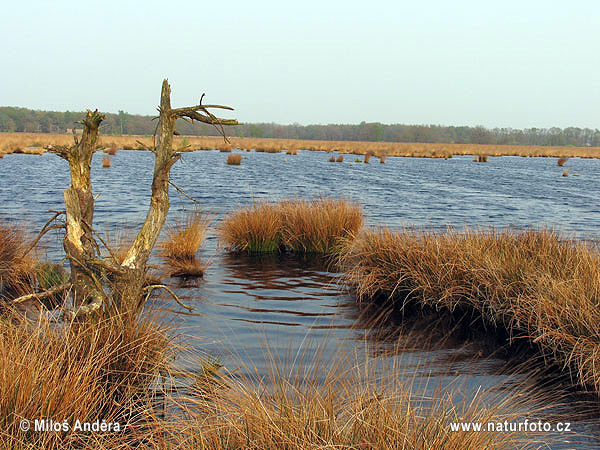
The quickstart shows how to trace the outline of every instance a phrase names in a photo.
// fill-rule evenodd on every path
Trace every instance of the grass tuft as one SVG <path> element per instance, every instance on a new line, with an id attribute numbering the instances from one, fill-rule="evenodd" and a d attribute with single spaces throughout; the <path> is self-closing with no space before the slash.
<path id="1" fill-rule="evenodd" d="M 240 154 L 229 154 L 226 161 L 228 165 L 240 165 L 242 160 L 242 155 Z"/>
<path id="2" fill-rule="evenodd" d="M 104 158 L 103 156 L 102 167 L 105 168 L 110 168 L 111 166 L 111 161 L 110 157 L 106 156 Z"/>
<path id="3" fill-rule="evenodd" d="M 174 226 L 167 227 L 166 232 L 167 235 L 165 240 L 159 244 L 160 252 L 159 256 L 163 258 L 165 264 L 169 267 L 171 276 L 186 277 L 192 277 L 203 276 L 206 266 L 197 260 L 196 255 L 205 238 L 207 228 L 210 222 L 210 217 L 206 214 L 198 210 L 194 210 L 186 215 L 184 221 L 176 222 Z"/>
<path id="4" fill-rule="evenodd" d="M 299 253 L 332 253 L 340 239 L 357 234 L 362 225 L 363 215 L 359 205 L 348 200 L 321 199 L 312 201 L 298 200 L 286 200 L 275 204 L 261 203 L 236 211 L 225 218 L 220 231 L 220 239 L 230 250 L 252 253 L 274 252 L 281 249 Z"/>

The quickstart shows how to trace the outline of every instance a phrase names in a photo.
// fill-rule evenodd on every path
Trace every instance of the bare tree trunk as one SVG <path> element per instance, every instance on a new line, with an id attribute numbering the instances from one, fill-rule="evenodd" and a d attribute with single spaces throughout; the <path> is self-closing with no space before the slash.
<path id="1" fill-rule="evenodd" d="M 63 241 L 63 245 L 71 267 L 71 281 L 73 285 L 73 302 L 75 306 L 81 305 L 92 298 L 98 297 L 98 289 L 93 278 L 93 270 L 89 265 L 89 261 L 96 258 L 95 248 L 97 247 L 92 233 L 91 225 L 93 221 L 94 207 L 90 174 L 92 157 L 97 145 L 99 133 L 99 126 L 105 116 L 96 111 L 92 112 L 88 110 L 87 115 L 83 121 L 84 127 L 83 134 L 79 142 L 75 136 L 75 145 L 70 147 L 54 147 L 50 149 L 67 160 L 70 168 L 71 186 L 64 191 L 64 195 L 66 214 L 66 233 Z"/>
<path id="2" fill-rule="evenodd" d="M 74 288 L 74 303 L 84 314 L 97 310 L 104 304 L 105 309 L 111 307 L 121 310 L 127 306 L 139 307 L 142 303 L 147 261 L 165 222 L 169 208 L 169 180 L 171 167 L 182 155 L 173 149 L 174 130 L 177 119 L 184 118 L 219 126 L 224 137 L 223 125 L 236 125 L 238 121 L 219 119 L 209 112 L 208 108 L 232 109 L 221 105 L 204 105 L 175 109 L 171 108 L 169 83 L 165 78 L 162 84 L 159 122 L 155 148 L 150 150 L 155 154 L 155 163 L 150 204 L 144 223 L 121 265 L 100 259 L 99 251 L 92 226 L 94 203 L 91 186 L 90 173 L 91 160 L 97 144 L 99 125 L 105 117 L 96 111 L 87 113 L 82 139 L 71 147 L 50 147 L 50 151 L 58 154 L 69 162 L 71 177 L 71 186 L 64 192 L 67 221 L 64 247 L 71 266 L 71 278 Z M 101 271 L 112 272 L 112 296 L 107 295 L 102 287 Z"/>

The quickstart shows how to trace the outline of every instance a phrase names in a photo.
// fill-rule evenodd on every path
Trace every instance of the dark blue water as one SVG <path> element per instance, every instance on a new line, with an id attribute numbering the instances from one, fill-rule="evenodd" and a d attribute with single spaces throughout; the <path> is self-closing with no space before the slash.
<path id="1" fill-rule="evenodd" d="M 370 352 L 387 352 L 382 343 L 388 328 L 399 328 L 400 323 L 384 321 L 379 333 L 374 333 L 368 319 L 338 284 L 339 274 L 331 272 L 324 261 L 281 257 L 254 258 L 227 254 L 218 245 L 215 232 L 222 215 L 239 206 L 258 200 L 347 196 L 363 205 L 368 225 L 443 227 L 447 225 L 536 227 L 545 225 L 595 241 L 600 235 L 600 187 L 595 179 L 600 170 L 599 160 L 570 158 L 564 168 L 581 176 L 564 177 L 554 158 L 496 157 L 485 163 L 474 163 L 471 157 L 455 157 L 451 159 L 389 158 L 384 165 L 374 158 L 369 165 L 354 161 L 354 155 L 345 155 L 344 163 L 329 163 L 327 153 L 303 151 L 296 155 L 244 152 L 241 166 L 225 165 L 226 154 L 211 150 L 187 154 L 173 167 L 172 180 L 215 216 L 201 256 L 212 260 L 203 280 L 182 284 L 177 280 L 168 280 L 184 302 L 194 305 L 194 313 L 175 316 L 175 323 L 199 349 L 219 359 L 231 371 L 241 374 L 266 373 L 273 359 L 285 366 L 302 365 L 319 351 L 322 359 L 331 357 L 339 346 L 366 346 Z M 504 358 L 485 355 L 474 344 L 446 337 L 421 323 L 407 330 L 402 337 L 402 346 L 392 352 L 407 372 L 431 383 L 422 389 L 460 382 L 465 393 L 475 391 L 481 386 L 492 388 L 515 377 L 517 383 L 531 384 L 537 381 L 518 370 L 508 370 Z M 40 228 L 50 216 L 48 210 L 63 209 L 62 192 L 69 183 L 67 163 L 52 154 L 38 155 L 10 155 L 0 160 L 0 219 L 23 222 L 28 228 Z M 101 168 L 102 153 L 93 157 L 93 183 L 96 196 L 95 228 L 113 234 L 129 228 L 135 229 L 143 222 L 149 200 L 154 155 L 147 152 L 121 151 L 113 157 L 110 169 Z M 190 200 L 172 189 L 170 220 L 195 206 Z M 61 260 L 61 236 L 54 234 L 44 240 L 47 258 Z M 580 434 L 597 435 L 598 423 L 589 419 L 578 421 Z M 579 448 L 591 448 L 598 442 L 579 436 Z M 162 305 L 174 311 L 182 310 L 166 297 L 161 299 Z"/>

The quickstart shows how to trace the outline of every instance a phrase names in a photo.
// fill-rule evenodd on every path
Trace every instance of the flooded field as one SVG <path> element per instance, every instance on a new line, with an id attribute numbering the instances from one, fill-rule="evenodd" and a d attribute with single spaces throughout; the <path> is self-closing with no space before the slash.
<path id="1" fill-rule="evenodd" d="M 564 167 L 558 167 L 554 158 L 496 157 L 485 163 L 476 163 L 467 155 L 446 160 L 425 158 L 388 158 L 384 165 L 374 158 L 368 165 L 347 154 L 343 163 L 328 163 L 329 154 L 304 150 L 295 155 L 243 152 L 241 166 L 227 166 L 226 154 L 215 151 L 189 152 L 172 170 L 172 180 L 214 215 L 209 235 L 201 253 L 204 260 L 212 261 L 202 280 L 183 282 L 173 279 L 167 280 L 184 302 L 195 307 L 192 313 L 175 315 L 173 321 L 201 351 L 210 354 L 233 373 L 266 376 L 271 359 L 297 369 L 314 361 L 314 354 L 326 362 L 339 348 L 372 354 L 384 354 L 414 380 L 413 388 L 426 391 L 459 386 L 465 393 L 484 388 L 510 389 L 512 385 L 536 385 L 551 398 L 554 387 L 545 378 L 531 376 L 524 367 L 509 364 L 506 357 L 465 336 L 455 335 L 441 322 L 418 321 L 410 323 L 386 311 L 363 310 L 339 283 L 340 274 L 333 271 L 326 260 L 288 256 L 254 257 L 228 254 L 217 245 L 216 230 L 223 215 L 237 207 L 258 200 L 344 196 L 362 204 L 368 226 L 415 226 L 439 229 L 448 225 L 476 227 L 553 227 L 576 238 L 596 241 L 600 233 L 600 188 L 594 180 L 600 168 L 600 160 L 571 158 Z M 62 191 L 69 184 L 67 163 L 48 153 L 40 156 L 13 154 L 0 160 L 0 218 L 21 222 L 36 230 L 49 218 L 49 210 L 63 209 Z M 153 157 L 149 152 L 119 151 L 111 160 L 111 168 L 102 168 L 102 153 L 94 156 L 92 176 L 96 200 L 95 229 L 114 234 L 139 227 L 145 217 L 150 191 Z M 598 414 L 580 415 L 584 408 L 576 405 L 556 412 L 558 418 L 573 420 L 576 433 L 569 442 L 552 448 L 595 448 L 600 442 Z M 169 221 L 195 204 L 172 188 Z M 48 259 L 59 260 L 62 256 L 60 236 L 52 234 L 44 240 Z M 182 310 L 165 296 L 161 305 L 174 311 Z M 562 176 L 564 168 L 580 176 Z"/>

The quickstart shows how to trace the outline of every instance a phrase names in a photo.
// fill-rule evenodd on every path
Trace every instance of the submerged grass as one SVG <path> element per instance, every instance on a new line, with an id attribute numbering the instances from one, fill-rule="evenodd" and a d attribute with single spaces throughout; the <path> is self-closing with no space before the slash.
<path id="1" fill-rule="evenodd" d="M 362 225 L 363 215 L 359 205 L 348 200 L 319 199 L 311 201 L 299 200 L 285 200 L 275 204 L 261 203 L 247 207 L 232 213 L 225 218 L 221 227 L 220 236 L 222 242 L 231 250 L 252 253 L 260 253 L 273 252 L 282 249 L 298 253 L 331 253 L 342 238 L 356 234 Z"/>
<path id="2" fill-rule="evenodd" d="M 355 240 L 347 242 L 339 257 L 339 263 L 345 269 L 347 282 L 354 287 L 359 301 L 372 301 L 381 296 L 394 300 L 402 308 L 411 302 L 449 312 L 468 311 L 476 313 L 484 323 L 505 331 L 512 338 L 526 338 L 547 357 L 564 367 L 573 369 L 580 384 L 596 391 L 600 390 L 600 256 L 598 248 L 580 242 L 566 240 L 559 234 L 550 230 L 528 231 L 469 230 L 459 231 L 450 228 L 445 232 L 410 230 L 395 231 L 385 228 L 365 231 Z"/>
<path id="3" fill-rule="evenodd" d="M 161 256 L 170 270 L 172 276 L 202 276 L 206 269 L 206 265 L 199 262 L 196 256 L 205 238 L 207 229 L 210 222 L 210 216 L 199 210 L 193 210 L 186 215 L 184 220 L 177 222 L 172 226 L 166 229 L 166 239 L 159 244 L 160 252 L 159 256 Z"/>

